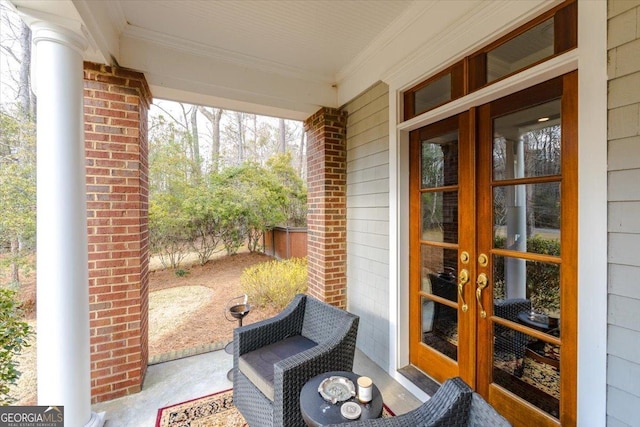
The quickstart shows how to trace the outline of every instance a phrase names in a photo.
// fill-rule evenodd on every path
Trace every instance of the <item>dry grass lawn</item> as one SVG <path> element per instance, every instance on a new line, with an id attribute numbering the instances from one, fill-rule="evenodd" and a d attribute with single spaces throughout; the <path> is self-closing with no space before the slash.
<path id="1" fill-rule="evenodd" d="M 153 356 L 176 350 L 190 348 L 203 344 L 228 342 L 232 337 L 233 328 L 237 326 L 237 321 L 230 322 L 225 319 L 224 312 L 229 299 L 241 295 L 240 277 L 243 269 L 255 264 L 273 259 L 262 254 L 244 252 L 233 256 L 225 256 L 212 260 L 203 266 L 197 265 L 181 268 L 189 273 L 181 277 L 176 275 L 174 270 L 163 269 L 155 259 L 150 263 L 157 269 L 149 274 L 149 354 Z M 19 359 L 19 370 L 23 373 L 16 387 L 12 390 L 11 395 L 17 399 L 16 405 L 36 405 L 36 348 L 34 335 L 31 340 L 33 344 L 24 350 Z M 28 309 L 27 320 L 35 328 L 35 285 L 31 283 L 21 291 L 21 297 Z M 245 319 L 244 325 L 275 315 L 275 309 L 255 307 Z"/>

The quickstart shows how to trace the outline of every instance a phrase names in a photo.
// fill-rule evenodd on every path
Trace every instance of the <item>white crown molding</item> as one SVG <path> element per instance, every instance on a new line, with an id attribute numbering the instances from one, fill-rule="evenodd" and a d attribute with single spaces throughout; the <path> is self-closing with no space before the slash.
<path id="1" fill-rule="evenodd" d="M 561 0 L 546 1 L 542 0 L 501 1 L 461 0 L 454 2 L 443 0 L 437 0 L 429 3 L 423 14 L 416 14 L 410 24 L 395 34 L 395 38 L 386 40 L 385 46 L 378 44 L 377 52 L 368 56 L 367 61 L 350 68 L 351 73 L 338 80 L 339 96 L 338 104 L 343 105 L 375 82 L 380 80 L 394 87 L 405 88 L 454 63 L 478 48 L 516 28 L 533 17 L 559 4 Z"/>
<path id="2" fill-rule="evenodd" d="M 380 79 L 391 85 L 399 85 L 403 89 L 409 88 L 425 78 L 451 65 L 471 53 L 519 27 L 523 23 L 527 21 L 562 2 L 562 0 L 544 1 L 521 13 L 512 14 L 509 7 L 518 2 L 503 1 L 495 2 L 481 2 L 458 19 L 453 27 L 453 31 L 439 34 L 435 37 L 425 41 L 413 52 L 407 56 L 405 61 L 395 64 L 384 72 Z M 479 29 L 489 27 L 491 22 L 500 22 L 509 21 L 509 24 L 501 26 L 498 31 L 494 31 L 479 37 L 482 34 Z M 415 76 L 411 81 L 406 81 L 407 70 L 414 70 L 420 66 L 424 67 L 425 63 L 432 64 L 430 68 L 424 68 L 419 76 Z M 448 58 L 448 61 L 434 60 L 437 58 Z M 405 82 L 400 83 L 403 78 Z"/>
<path id="3" fill-rule="evenodd" d="M 80 35 L 86 42 L 87 46 L 80 47 L 84 59 L 99 62 L 104 62 L 104 57 L 101 53 L 100 45 L 94 37 L 95 32 L 86 23 L 86 19 L 79 11 L 75 0 L 43 1 L 17 0 L 12 0 L 9 4 L 22 14 L 23 19 L 27 24 L 31 26 L 36 22 L 48 22 L 65 28 Z"/>
<path id="4" fill-rule="evenodd" d="M 109 64 L 117 62 L 119 55 L 119 36 L 126 21 L 119 2 L 91 2 L 87 0 L 71 0 L 74 6 L 86 26 L 91 37 L 93 50 L 89 55 L 85 55 L 87 60 Z M 120 16 L 116 15 L 118 10 L 123 14 Z"/>
<path id="5" fill-rule="evenodd" d="M 240 100 L 238 96 L 222 96 L 210 94 L 209 91 L 198 88 L 188 89 L 190 88 L 174 89 L 181 84 L 172 85 L 172 87 L 155 85 L 155 76 L 150 76 L 150 81 L 149 86 L 155 98 L 163 99 L 199 105 L 215 106 L 217 108 L 222 108 L 227 110 L 240 111 L 249 113 L 293 120 L 303 121 L 318 110 L 320 106 L 316 105 L 294 104 L 293 102 L 287 105 L 275 106 L 270 105 L 264 102 L 260 103 Z"/>
<path id="6" fill-rule="evenodd" d="M 342 75 L 338 82 L 340 104 L 345 103 L 375 82 L 381 80 L 388 83 L 384 78 L 390 69 L 402 68 L 405 63 L 413 61 L 414 56 L 422 56 L 426 54 L 422 49 L 429 51 L 433 49 L 432 40 L 441 37 L 446 38 L 458 29 L 454 25 L 480 4 L 487 3 L 480 0 L 459 0 L 454 2 L 443 0 L 433 0 L 425 4 L 419 2 L 407 11 L 410 16 L 404 14 L 398 24 L 391 27 L 396 30 L 394 34 L 389 33 L 383 44 L 377 44 L 373 49 L 366 62 L 360 62 L 357 68 L 352 66 L 350 74 Z M 448 51 L 441 59 L 448 60 L 452 57 Z"/>
<path id="7" fill-rule="evenodd" d="M 489 17 L 496 18 L 496 14 L 503 6 L 496 2 L 480 2 L 451 24 L 451 31 L 438 33 L 434 37 L 423 40 L 419 46 L 407 55 L 403 61 L 392 65 L 382 74 L 381 79 L 386 82 L 392 84 L 407 70 L 415 69 L 416 65 L 424 62 L 426 58 L 446 58 L 445 61 L 439 60 L 432 68 L 423 70 L 422 75 L 428 76 L 455 63 L 463 57 L 465 52 L 470 52 L 487 43 L 486 37 L 481 39 L 474 39 L 473 44 L 469 45 L 463 50 L 458 47 L 468 34 L 473 34 L 477 37 L 477 28 L 484 26 L 485 20 Z M 406 87 L 411 87 L 420 80 L 422 76 L 413 81 L 405 83 Z M 490 37 L 497 37 L 494 32 Z M 509 32 L 503 28 L 504 33 Z"/>
<path id="8" fill-rule="evenodd" d="M 33 42 L 36 46 L 40 41 L 47 40 L 63 44 L 75 50 L 82 55 L 88 47 L 89 41 L 89 37 L 86 30 L 80 20 L 54 14 L 45 11 L 18 6 L 17 11 L 33 32 Z"/>
<path id="9" fill-rule="evenodd" d="M 308 116 L 315 112 L 322 106 L 337 107 L 337 90 L 327 83 L 314 81 L 307 78 L 295 78 L 265 71 L 228 61 L 223 58 L 199 55 L 185 49 L 177 50 L 172 46 L 159 45 L 152 40 L 145 40 L 123 36 L 121 40 L 121 66 L 137 70 L 144 73 L 154 96 L 174 96 L 179 93 L 182 101 L 210 98 L 215 102 L 204 104 L 219 107 L 226 107 L 233 100 L 252 105 L 252 111 L 258 105 L 287 111 L 287 119 L 302 111 Z M 221 98 L 226 100 L 224 105 L 218 102 Z"/>
<path id="10" fill-rule="evenodd" d="M 336 80 L 341 81 L 347 76 L 356 72 L 361 68 L 366 66 L 369 61 L 378 54 L 378 52 L 388 45 L 409 26 L 430 10 L 439 0 L 430 0 L 426 1 L 417 1 L 413 3 L 397 18 L 385 29 L 369 43 L 367 47 L 348 64 L 336 73 Z"/>
<path id="11" fill-rule="evenodd" d="M 109 15 L 111 22 L 116 28 L 117 34 L 122 34 L 127 26 L 127 21 L 121 1 L 111 1 L 107 2 Z M 88 1 L 86 0 L 74 0 L 77 1 Z"/>
<path id="12" fill-rule="evenodd" d="M 123 38 L 129 38 L 146 42 L 196 56 L 234 64 L 259 71 L 297 79 L 313 81 L 330 85 L 334 84 L 333 76 L 317 73 L 297 67 L 290 66 L 230 50 L 176 37 L 127 24 L 123 33 Z"/>

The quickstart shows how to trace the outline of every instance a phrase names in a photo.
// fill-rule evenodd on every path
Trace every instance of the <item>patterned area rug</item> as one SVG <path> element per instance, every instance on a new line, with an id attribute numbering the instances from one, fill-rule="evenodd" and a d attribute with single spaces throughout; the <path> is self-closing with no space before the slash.
<path id="1" fill-rule="evenodd" d="M 242 427 L 247 425 L 233 404 L 233 399 L 232 390 L 230 389 L 218 393 L 159 409 L 155 427 Z M 383 411 L 383 418 L 393 416 L 393 412 L 388 409 L 385 404 Z"/>
<path id="2" fill-rule="evenodd" d="M 230 427 L 241 427 L 245 425 L 245 421 L 233 404 L 233 391 L 230 389 L 218 393 L 159 409 L 155 427 L 215 427 L 219 426 Z"/>

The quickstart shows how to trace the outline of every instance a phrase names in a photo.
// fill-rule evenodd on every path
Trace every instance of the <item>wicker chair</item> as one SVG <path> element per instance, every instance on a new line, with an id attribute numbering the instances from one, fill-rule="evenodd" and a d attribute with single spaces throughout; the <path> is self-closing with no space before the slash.
<path id="1" fill-rule="evenodd" d="M 300 426 L 304 424 L 299 407 L 299 395 L 304 384 L 313 377 L 327 371 L 352 371 L 359 317 L 305 295 L 297 295 L 283 311 L 273 318 L 234 329 L 234 382 L 233 395 L 234 403 L 250 426 Z"/>
<path id="2" fill-rule="evenodd" d="M 453 302 L 458 302 L 457 285 L 455 275 L 451 276 L 444 274 L 434 275 L 436 274 L 429 274 L 431 289 L 433 294 L 447 299 Z M 457 309 L 447 306 L 443 304 L 437 303 L 434 308 L 433 325 L 434 331 L 445 336 L 450 329 L 452 324 L 457 331 L 458 315 Z"/>
<path id="3" fill-rule="evenodd" d="M 496 427 L 506 427 L 511 425 L 508 421 L 496 412 L 494 408 L 485 401 L 481 396 L 476 393 L 460 378 L 456 377 L 446 381 L 434 395 L 426 402 L 416 409 L 405 414 L 389 418 L 355 421 L 340 426 L 357 427 L 447 427 L 466 426 L 483 427 L 487 426 Z"/>
<path id="4" fill-rule="evenodd" d="M 495 345 L 494 351 L 499 353 L 499 356 L 510 358 L 522 359 L 524 355 L 526 347 L 530 339 L 526 334 L 516 331 L 495 323 L 494 329 Z M 518 313 L 523 312 L 529 312 L 532 306 L 531 301 L 527 299 L 509 299 L 505 300 L 494 300 L 494 315 L 511 321 L 518 322 L 517 317 Z"/>

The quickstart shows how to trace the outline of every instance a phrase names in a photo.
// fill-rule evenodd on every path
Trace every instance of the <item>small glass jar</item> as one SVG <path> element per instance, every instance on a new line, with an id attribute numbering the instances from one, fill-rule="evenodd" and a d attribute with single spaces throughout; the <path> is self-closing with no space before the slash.
<path id="1" fill-rule="evenodd" d="M 357 381 L 358 387 L 358 398 L 361 403 L 369 403 L 372 399 L 372 387 L 373 383 L 371 379 L 365 376 L 360 376 Z"/>

